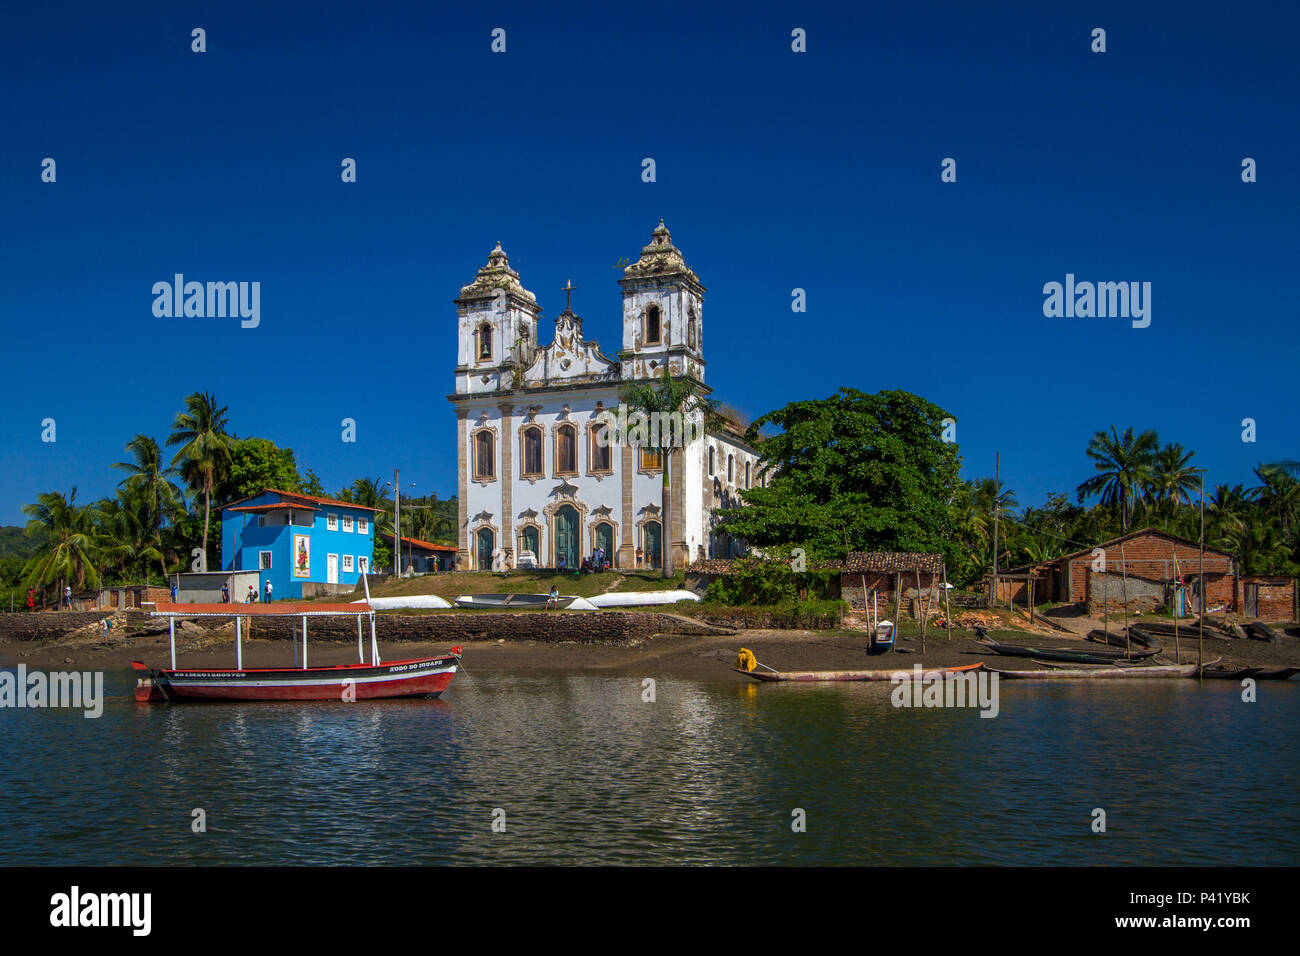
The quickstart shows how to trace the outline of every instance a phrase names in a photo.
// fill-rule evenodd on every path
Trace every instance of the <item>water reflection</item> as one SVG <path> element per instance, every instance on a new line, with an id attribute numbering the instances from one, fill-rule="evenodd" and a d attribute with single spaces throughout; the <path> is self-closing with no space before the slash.
<path id="1" fill-rule="evenodd" d="M 58 711 L 0 710 L 6 759 L 0 762 L 1 863 L 385 864 L 462 863 L 1198 864 L 1300 862 L 1300 811 L 1286 798 L 1300 783 L 1291 730 L 1300 714 L 1300 687 L 1264 687 L 1259 704 L 1242 705 L 1235 688 L 1158 681 L 1145 686 L 1003 685 L 1000 717 L 981 720 L 975 710 L 892 708 L 887 685 L 767 685 L 657 680 L 654 702 L 644 700 L 641 679 L 587 675 L 486 674 L 454 685 L 446 700 L 313 704 L 136 705 L 122 673 L 99 721 Z M 1107 809 L 1109 830 L 1103 839 L 1090 832 L 1092 808 Z M 191 811 L 206 811 L 208 833 L 193 834 Z M 796 807 L 808 817 L 806 833 L 790 829 Z M 496 808 L 505 810 L 506 832 L 491 829 Z"/>

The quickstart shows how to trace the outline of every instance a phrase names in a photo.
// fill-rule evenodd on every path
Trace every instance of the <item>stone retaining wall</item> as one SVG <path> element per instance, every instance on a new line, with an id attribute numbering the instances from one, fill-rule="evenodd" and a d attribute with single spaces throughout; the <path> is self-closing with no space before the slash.
<path id="1" fill-rule="evenodd" d="M 0 641 L 28 641 L 59 637 L 75 629 L 99 622 L 104 618 L 112 616 L 112 611 L 48 611 L 27 613 L 21 612 L 0 614 Z"/>
<path id="2" fill-rule="evenodd" d="M 494 640 L 625 644 L 660 634 L 691 635 L 718 634 L 719 630 L 709 624 L 670 614 L 605 610 L 598 612 L 531 611 L 507 613 L 474 612 L 418 615 L 377 614 L 376 635 L 381 642 L 420 642 L 453 644 L 476 640 Z M 109 615 L 102 613 L 67 612 L 43 614 L 0 614 L 0 640 L 22 641 L 56 637 Z M 353 641 L 357 632 L 356 618 L 308 618 L 308 639 Z M 251 626 L 254 639 L 288 639 L 301 625 L 301 618 L 255 618 Z M 150 630 L 166 632 L 165 620 L 134 613 L 128 615 L 126 627 L 147 625 Z M 200 618 L 195 622 L 206 629 L 221 627 L 233 631 L 233 622 L 216 623 L 216 619 Z M 369 640 L 369 621 L 362 619 L 364 639 Z"/>

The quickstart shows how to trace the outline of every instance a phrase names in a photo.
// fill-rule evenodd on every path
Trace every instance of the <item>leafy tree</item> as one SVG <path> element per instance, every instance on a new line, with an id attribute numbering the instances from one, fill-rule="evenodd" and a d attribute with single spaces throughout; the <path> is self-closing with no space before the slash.
<path id="1" fill-rule="evenodd" d="M 758 475 L 770 478 L 766 487 L 756 485 L 741 492 L 744 507 L 722 510 L 719 528 L 760 548 L 786 543 L 803 547 L 809 559 L 839 558 L 851 550 L 941 552 L 951 568 L 965 569 L 970 559 L 957 534 L 962 525 L 962 500 L 970 496 L 958 476 L 960 461 L 956 446 L 941 439 L 945 410 L 917 396 L 897 389 L 872 395 L 845 387 L 827 399 L 794 402 L 754 420 L 746 435 L 762 454 Z M 780 431 L 759 441 L 759 429 L 770 426 Z"/>
<path id="2" fill-rule="evenodd" d="M 31 518 L 27 526 L 27 534 L 39 541 L 39 548 L 24 568 L 26 585 L 44 588 L 54 584 L 60 599 L 66 585 L 78 590 L 86 584 L 98 588 L 101 577 L 93 559 L 96 543 L 93 510 L 76 505 L 76 487 L 66 499 L 59 491 L 40 494 L 36 503 L 25 505 L 22 510 Z"/>
<path id="3" fill-rule="evenodd" d="M 291 492 L 304 492 L 303 481 L 299 473 L 293 449 L 281 448 L 268 439 L 254 437 L 236 440 L 230 450 L 229 466 L 214 490 L 213 499 L 222 504 L 255 495 L 267 488 Z"/>
<path id="4" fill-rule="evenodd" d="M 1122 532 L 1126 534 L 1133 501 L 1142 498 L 1152 479 L 1158 442 L 1156 433 L 1148 429 L 1135 437 L 1132 428 L 1126 429 L 1122 438 L 1112 424 L 1109 436 L 1104 430 L 1096 431 L 1086 450 L 1098 473 L 1077 486 L 1079 501 L 1094 495 L 1100 495 L 1102 504 L 1117 507 L 1120 517 Z"/>
<path id="5" fill-rule="evenodd" d="M 212 394 L 195 392 L 186 398 L 187 411 L 177 414 L 166 446 L 181 446 L 173 459 L 172 465 L 180 464 L 180 472 L 193 491 L 202 493 L 204 501 L 204 517 L 202 539 L 203 552 L 207 554 L 212 494 L 229 467 L 236 440 L 227 432 L 226 406 L 219 406 Z"/>

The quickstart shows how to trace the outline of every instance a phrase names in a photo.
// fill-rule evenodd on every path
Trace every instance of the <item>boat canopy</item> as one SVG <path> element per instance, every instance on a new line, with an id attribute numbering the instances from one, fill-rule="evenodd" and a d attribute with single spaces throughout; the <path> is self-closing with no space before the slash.
<path id="1" fill-rule="evenodd" d="M 278 602 L 270 604 L 235 604 L 231 603 L 205 604 L 183 604 L 158 601 L 150 613 L 155 616 L 178 617 L 252 617 L 352 616 L 373 613 L 371 606 L 364 602 L 339 604 L 313 603 L 296 604 L 285 602 Z"/>

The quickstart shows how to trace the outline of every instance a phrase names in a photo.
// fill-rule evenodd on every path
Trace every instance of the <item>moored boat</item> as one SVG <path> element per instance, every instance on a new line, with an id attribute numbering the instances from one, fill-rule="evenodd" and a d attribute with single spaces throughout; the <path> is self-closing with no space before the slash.
<path id="1" fill-rule="evenodd" d="M 887 681 L 915 679 L 918 675 L 915 668 L 903 669 L 884 669 L 861 671 L 770 671 L 748 670 L 736 666 L 735 671 L 761 682 L 808 682 L 831 681 Z M 922 669 L 919 674 L 923 678 L 929 678 L 933 675 L 953 674 L 980 670 L 985 666 L 981 663 L 953 667 Z"/>
<path id="2" fill-rule="evenodd" d="M 1003 678 L 1010 679 L 1040 680 L 1059 679 L 1073 680 L 1082 679 L 1142 679 L 1195 677 L 1197 672 L 1197 664 L 1187 665 L 1158 665 L 1138 667 L 1109 667 L 1089 669 L 1005 670 L 994 668 L 987 668 Z"/>
<path id="3" fill-rule="evenodd" d="M 1059 661 L 1083 664 L 1114 664 L 1120 661 L 1131 660 L 1144 660 L 1160 652 L 1159 648 L 1139 650 L 1127 655 L 1121 651 L 1108 651 L 1100 649 L 1077 650 L 1068 648 L 1039 648 L 1017 645 L 1003 644 L 991 638 L 986 638 L 978 642 L 999 654 L 1004 656 L 1027 657 L 1042 661 Z"/>
<path id="4" fill-rule="evenodd" d="M 266 604 L 177 604 L 156 603 L 151 615 L 169 619 L 171 667 L 154 669 L 139 660 L 131 663 L 138 676 L 134 695 L 138 701 L 295 701 L 318 700 L 351 701 L 414 696 L 437 697 L 446 689 L 460 665 L 461 647 L 452 648 L 448 655 L 383 662 L 380 657 L 375 629 L 375 611 L 367 604 L 282 603 Z M 177 668 L 175 620 L 201 617 L 235 620 L 235 668 Z M 244 668 L 242 661 L 243 619 L 298 617 L 301 621 L 301 665 L 277 668 Z M 323 617 L 355 617 L 357 624 L 358 664 L 308 667 L 308 619 Z M 367 617 L 370 625 L 370 662 L 366 661 L 362 624 Z M 299 646 L 297 633 L 292 640 L 296 659 Z"/>

